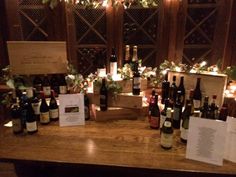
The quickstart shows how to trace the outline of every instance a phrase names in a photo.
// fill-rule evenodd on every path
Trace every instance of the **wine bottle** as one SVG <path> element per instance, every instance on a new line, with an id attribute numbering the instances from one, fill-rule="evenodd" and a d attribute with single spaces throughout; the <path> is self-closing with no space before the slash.
<path id="1" fill-rule="evenodd" d="M 208 104 L 209 100 L 209 97 L 207 96 L 205 96 L 203 105 L 201 109 L 201 118 L 209 118 L 210 114 L 210 113 L 209 102 Z"/>
<path id="2" fill-rule="evenodd" d="M 110 73 L 113 78 L 117 75 L 117 58 L 115 50 L 115 48 L 112 48 L 112 52 L 110 58 Z"/>
<path id="3" fill-rule="evenodd" d="M 169 96 L 169 94 L 170 82 L 168 80 L 168 73 L 167 75 L 166 73 L 165 78 L 162 82 L 162 96 L 161 103 L 164 104 L 166 98 L 167 100 Z"/>
<path id="4" fill-rule="evenodd" d="M 197 82 L 196 86 L 194 90 L 193 97 L 194 109 L 196 110 L 200 110 L 201 106 L 202 95 L 200 87 L 201 78 L 197 78 Z"/>
<path id="5" fill-rule="evenodd" d="M 67 92 L 67 84 L 65 78 L 66 77 L 62 74 L 60 74 L 59 79 L 60 77 L 59 82 L 59 93 L 62 94 L 66 94 Z"/>
<path id="6" fill-rule="evenodd" d="M 106 63 L 105 58 L 102 52 L 103 51 L 99 51 L 96 55 L 96 59 L 98 64 L 97 71 L 99 77 L 105 77 L 106 75 Z"/>
<path id="7" fill-rule="evenodd" d="M 59 93 L 59 81 L 57 75 L 53 74 L 50 80 L 50 84 L 51 88 L 54 92 L 54 95 L 57 97 Z"/>
<path id="8" fill-rule="evenodd" d="M 135 46 L 133 46 L 133 53 L 132 57 L 131 66 L 132 71 L 134 71 L 136 64 L 138 67 L 138 48 L 135 44 Z"/>
<path id="9" fill-rule="evenodd" d="M 46 97 L 50 97 L 51 92 L 51 88 L 49 80 L 47 75 L 45 75 L 43 79 L 42 85 L 45 98 Z"/>
<path id="10" fill-rule="evenodd" d="M 104 77 L 102 80 L 102 85 L 100 89 L 100 110 L 102 111 L 106 111 L 108 106 L 108 92 L 106 84 L 106 81 Z"/>
<path id="11" fill-rule="evenodd" d="M 42 81 L 40 77 L 39 76 L 35 76 L 33 80 L 33 86 L 36 90 L 36 91 L 40 92 L 42 89 Z"/>
<path id="12" fill-rule="evenodd" d="M 26 127 L 27 133 L 32 134 L 36 133 L 38 130 L 37 123 L 33 108 L 32 108 L 31 104 L 32 103 L 28 104 L 27 111 L 26 123 Z"/>
<path id="13" fill-rule="evenodd" d="M 34 98 L 33 97 L 33 87 L 27 87 L 26 90 L 26 96 L 30 99 Z"/>
<path id="14" fill-rule="evenodd" d="M 171 108 L 167 108 L 167 116 L 165 121 L 162 127 L 161 132 L 161 138 L 160 143 L 162 148 L 166 149 L 170 149 L 172 148 L 173 140 L 173 130 L 172 126 L 171 113 Z"/>
<path id="15" fill-rule="evenodd" d="M 126 64 L 130 64 L 131 60 L 130 55 L 130 47 L 131 46 L 127 45 L 125 47 L 125 55 L 124 66 Z"/>
<path id="16" fill-rule="evenodd" d="M 228 112 L 228 108 L 227 104 L 224 103 L 221 108 L 220 111 L 219 116 L 219 120 L 226 121 L 227 120 Z"/>
<path id="17" fill-rule="evenodd" d="M 137 64 L 135 64 L 134 67 L 133 78 L 132 87 L 132 91 L 133 95 L 140 95 L 141 83 L 141 78 L 140 73 L 139 73 Z"/>
<path id="18" fill-rule="evenodd" d="M 188 101 L 192 106 L 192 110 L 193 114 L 195 109 L 194 108 L 194 104 L 193 100 L 194 90 L 192 89 L 190 89 L 189 93 L 189 97 Z M 186 102 L 185 106 L 187 106 L 187 99 Z M 200 107 L 200 109 L 201 109 L 201 108 Z"/>
<path id="19" fill-rule="evenodd" d="M 216 104 L 217 95 L 213 95 L 212 98 L 212 102 L 210 106 L 210 113 L 209 118 L 212 119 L 217 119 L 218 115 L 218 106 Z"/>
<path id="20" fill-rule="evenodd" d="M 35 116 L 37 121 L 39 121 L 40 117 L 40 103 L 38 95 L 38 93 L 35 89 L 33 93 L 33 95 L 34 95 L 32 100 L 31 103 L 32 107 L 34 111 Z"/>
<path id="21" fill-rule="evenodd" d="M 172 106 L 174 105 L 176 101 L 177 91 L 176 80 L 176 76 L 174 75 L 172 79 L 172 84 L 170 86 L 170 90 L 169 88 L 170 92 L 169 94 L 170 96 L 169 97 L 170 107 L 174 107 Z"/>
<path id="22" fill-rule="evenodd" d="M 181 76 L 180 81 L 180 83 L 177 89 L 177 91 L 181 91 L 181 95 L 180 93 L 181 98 L 181 102 L 182 106 L 184 106 L 185 100 L 185 91 L 184 82 L 184 78 L 185 77 Z"/>
<path id="23" fill-rule="evenodd" d="M 161 129 L 163 125 L 167 115 L 166 116 L 167 109 L 169 106 L 169 99 L 166 99 L 165 102 L 165 106 L 163 110 L 161 111 L 160 120 L 160 129 Z"/>
<path id="24" fill-rule="evenodd" d="M 151 115 L 152 108 L 154 107 L 155 101 L 155 96 L 156 92 L 155 89 L 153 89 L 150 97 L 149 102 L 148 116 L 149 123 L 150 123 Z"/>
<path id="25" fill-rule="evenodd" d="M 26 92 L 22 92 L 22 96 L 21 96 L 19 104 L 20 106 L 21 116 L 23 128 L 26 128 L 26 123 L 27 109 L 29 103 L 27 102 L 29 101 L 26 95 Z"/>
<path id="26" fill-rule="evenodd" d="M 160 112 L 158 104 L 158 96 L 156 93 L 155 98 L 155 100 L 153 106 L 151 110 L 150 124 L 150 128 L 155 129 L 159 129 L 160 121 Z"/>
<path id="27" fill-rule="evenodd" d="M 180 136 L 181 142 L 186 143 L 187 143 L 188 132 L 189 126 L 189 119 L 192 114 L 191 108 L 192 110 L 192 105 L 189 103 L 185 109 L 183 113 L 183 115 L 182 119 L 183 119 L 182 123 L 181 134 Z"/>
<path id="28" fill-rule="evenodd" d="M 90 104 L 89 99 L 87 94 L 87 90 L 85 90 L 84 93 L 84 106 L 85 120 L 89 120 L 90 118 L 90 105 L 89 107 Z"/>
<path id="29" fill-rule="evenodd" d="M 49 104 L 49 114 L 50 120 L 55 121 L 57 121 L 59 118 L 59 111 L 57 102 L 55 98 L 55 94 L 54 90 L 51 90 L 51 96 Z"/>
<path id="30" fill-rule="evenodd" d="M 43 124 L 49 124 L 50 120 L 49 111 L 49 107 L 47 103 L 45 98 L 44 93 L 41 93 L 41 98 L 40 113 L 40 123 Z"/>
<path id="31" fill-rule="evenodd" d="M 19 105 L 18 105 L 16 100 L 14 100 L 14 102 L 11 108 L 11 112 L 12 124 L 12 129 L 14 134 L 18 134 L 23 132 L 23 123 L 21 117 L 21 113 Z"/>
<path id="32" fill-rule="evenodd" d="M 181 96 L 181 91 L 178 91 L 177 94 L 177 99 L 173 109 L 174 109 L 173 118 L 173 127 L 177 129 L 181 128 L 180 127 L 180 123 L 182 115 L 182 111 Z"/>

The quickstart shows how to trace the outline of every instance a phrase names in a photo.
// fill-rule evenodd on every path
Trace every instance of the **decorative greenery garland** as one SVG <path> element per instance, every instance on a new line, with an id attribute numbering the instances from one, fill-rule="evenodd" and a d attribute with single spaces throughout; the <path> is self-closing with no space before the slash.
<path id="1" fill-rule="evenodd" d="M 155 0 L 63 0 L 66 2 L 81 5 L 79 6 L 83 6 L 87 8 L 92 8 L 105 7 L 109 5 L 109 6 L 116 7 L 123 4 L 124 8 L 128 8 L 132 6 L 132 5 L 137 6 L 139 6 L 145 8 L 156 7 L 158 6 L 157 2 L 159 1 Z M 51 9 L 55 8 L 61 0 L 42 0 L 43 5 L 44 4 L 48 4 Z"/>
<path id="2" fill-rule="evenodd" d="M 229 79 L 236 80 L 236 66 L 227 67 L 226 71 L 220 71 L 216 64 L 209 67 L 206 66 L 206 62 L 196 63 L 191 67 L 181 63 L 176 64 L 172 62 L 166 60 L 160 64 L 159 68 L 155 67 L 156 68 L 146 67 L 141 67 L 140 70 L 141 77 L 149 80 L 152 87 L 158 87 L 162 81 L 167 71 L 187 72 L 194 73 L 207 73 L 211 72 L 218 73 L 223 73 L 228 75 Z M 69 88 L 72 93 L 82 93 L 88 88 L 88 84 L 92 82 L 94 83 L 94 86 L 100 88 L 102 82 L 102 78 L 98 77 L 97 73 L 92 73 L 85 78 L 85 77 L 77 72 L 77 70 L 70 63 L 68 66 L 68 73 L 66 77 L 65 77 L 67 84 Z M 31 78 L 28 76 L 22 76 L 18 75 L 14 76 L 11 75 L 10 66 L 6 66 L 8 67 L 3 68 L 1 73 L 2 77 L 1 78 L 3 82 L 11 88 L 25 89 L 26 87 L 31 85 Z M 108 74 L 106 78 L 107 82 L 108 91 L 114 95 L 118 93 L 122 92 L 122 88 L 117 82 L 112 79 L 111 75 Z M 131 65 L 127 64 L 123 67 L 118 69 L 118 72 L 123 80 L 127 80 L 132 79 L 133 74 L 130 66 Z M 8 93 L 0 96 L 2 97 L 0 104 L 9 104 L 10 100 Z"/>

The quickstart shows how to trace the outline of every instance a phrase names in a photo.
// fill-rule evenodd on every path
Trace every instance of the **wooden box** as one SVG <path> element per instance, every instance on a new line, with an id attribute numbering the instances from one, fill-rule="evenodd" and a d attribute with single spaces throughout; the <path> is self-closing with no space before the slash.
<path id="1" fill-rule="evenodd" d="M 212 99 L 212 95 L 217 95 L 216 103 L 220 106 L 223 104 L 224 98 L 224 92 L 226 88 L 227 80 L 227 76 L 223 74 L 217 74 L 213 75 L 209 74 L 203 74 L 189 73 L 177 72 L 169 71 L 168 74 L 168 79 L 172 84 L 172 79 L 175 74 L 176 78 L 176 83 L 178 87 L 180 80 L 181 75 L 182 76 L 184 76 L 184 82 L 186 93 L 186 98 L 190 97 L 189 96 L 189 92 L 190 90 L 195 88 L 197 80 L 197 78 L 201 78 L 201 82 L 202 100 L 202 102 L 205 96 L 209 96 L 209 103 L 211 103 Z"/>
<path id="2" fill-rule="evenodd" d="M 108 106 L 111 107 L 116 107 L 129 108 L 142 109 L 143 105 L 143 96 L 139 95 L 134 95 L 126 93 L 120 93 L 122 94 L 118 94 L 115 96 L 110 95 L 108 99 Z M 93 104 L 100 105 L 100 95 L 98 94 L 88 93 L 89 99 L 90 99 L 90 103 Z"/>
<path id="3" fill-rule="evenodd" d="M 117 81 L 114 82 L 117 82 L 122 88 L 122 93 L 128 93 L 132 92 L 132 80 L 121 80 Z M 147 89 L 147 79 L 141 79 L 141 91 L 143 91 Z M 93 92 L 97 94 L 99 93 L 100 88 L 95 85 L 97 84 L 93 84 L 94 87 Z"/>
<path id="4" fill-rule="evenodd" d="M 123 108 L 113 107 L 109 107 L 107 111 L 101 111 L 99 107 L 95 106 L 94 106 L 92 111 L 94 115 L 94 119 L 97 121 L 101 121 L 116 120 L 128 119 L 129 120 L 134 120 L 138 118 L 138 114 L 135 110 L 131 109 Z"/>
<path id="5" fill-rule="evenodd" d="M 67 57 L 66 42 L 52 41 L 8 41 L 7 44 L 8 49 L 9 59 L 11 70 L 11 74 L 15 75 L 16 74 L 28 75 L 35 74 L 50 74 L 63 73 L 67 73 L 67 62 L 68 64 Z"/>

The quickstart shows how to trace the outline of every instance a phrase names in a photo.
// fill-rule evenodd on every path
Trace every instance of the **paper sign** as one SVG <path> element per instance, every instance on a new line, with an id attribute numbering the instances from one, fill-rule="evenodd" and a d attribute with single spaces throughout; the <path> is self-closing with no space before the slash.
<path id="1" fill-rule="evenodd" d="M 12 74 L 21 74 L 25 75 L 38 74 L 48 74 L 67 73 L 67 66 L 68 60 L 67 62 L 66 42 L 50 41 L 7 41 L 7 45 L 10 65 Z"/>
<path id="2" fill-rule="evenodd" d="M 226 139 L 225 152 L 224 157 L 225 159 L 236 163 L 236 149 L 235 151 L 236 143 L 236 118 L 230 117 L 228 115 L 227 120 L 227 126 L 228 124 L 227 128 Z"/>
<path id="3" fill-rule="evenodd" d="M 186 158 L 204 162 L 208 163 L 223 166 L 224 147 L 226 139 L 226 131 L 227 127 L 226 122 L 207 119 L 205 119 L 194 117 L 190 117 L 188 138 L 187 147 Z"/>
<path id="4" fill-rule="evenodd" d="M 84 125 L 85 124 L 84 105 L 84 95 L 82 94 L 59 94 L 59 104 L 60 102 L 59 109 L 59 124 L 61 127 L 66 126 Z"/>

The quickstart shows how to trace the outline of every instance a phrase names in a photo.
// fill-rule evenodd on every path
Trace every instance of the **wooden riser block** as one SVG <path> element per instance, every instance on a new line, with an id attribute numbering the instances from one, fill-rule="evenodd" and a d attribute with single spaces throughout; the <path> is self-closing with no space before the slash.
<path id="1" fill-rule="evenodd" d="M 118 120 L 126 119 L 129 120 L 134 120 L 138 118 L 138 113 L 131 109 L 124 108 L 108 107 L 108 110 L 106 111 L 101 111 L 99 107 L 95 106 L 92 108 L 96 110 L 91 111 L 94 113 L 94 117 L 96 121 L 101 121 Z"/>
<path id="2" fill-rule="evenodd" d="M 116 81 L 122 88 L 122 93 L 128 93 L 132 92 L 132 80 L 122 80 L 120 81 Z M 141 91 L 143 91 L 147 89 L 147 79 L 141 79 Z M 97 84 L 93 84 L 94 88 L 93 93 L 98 94 L 100 89 L 100 88 L 95 85 Z"/>
<path id="3" fill-rule="evenodd" d="M 118 107 L 127 108 L 142 109 L 143 103 L 142 98 L 144 98 L 140 95 L 136 95 L 128 94 L 121 93 L 123 94 L 118 94 L 114 97 L 111 96 L 111 94 L 108 98 L 108 107 Z M 89 93 L 88 95 L 91 104 L 95 104 L 99 106 L 100 104 L 100 96 L 99 94 L 95 94 Z"/>

